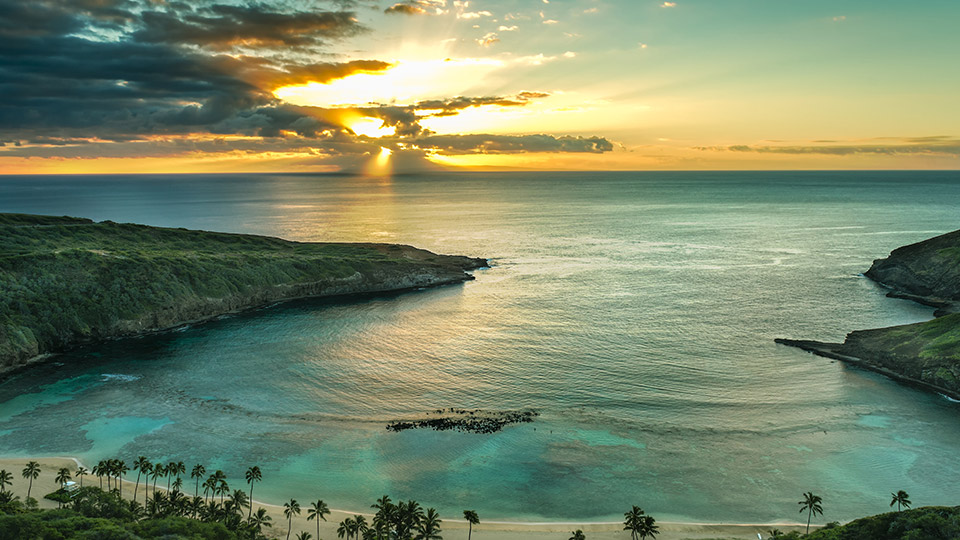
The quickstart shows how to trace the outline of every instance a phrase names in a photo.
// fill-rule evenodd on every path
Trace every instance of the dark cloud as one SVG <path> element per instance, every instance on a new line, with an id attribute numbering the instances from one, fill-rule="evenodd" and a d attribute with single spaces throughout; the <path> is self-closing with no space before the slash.
<path id="1" fill-rule="evenodd" d="M 237 5 L 217 1 L 178 2 L 174 0 L 0 0 L 0 157 L 94 158 L 99 157 L 172 156 L 206 153 L 282 152 L 315 156 L 363 156 L 378 152 L 381 145 L 412 154 L 442 153 L 603 152 L 613 149 L 607 139 L 534 135 L 434 135 L 419 124 L 424 117 L 453 115 L 467 108 L 483 106 L 519 107 L 549 94 L 527 91 L 514 96 L 464 97 L 423 101 L 407 105 L 374 105 L 344 109 L 296 106 L 280 101 L 271 91 L 284 86 L 329 81 L 362 72 L 375 73 L 392 67 L 384 61 L 316 62 L 323 52 L 317 46 L 364 31 L 351 11 L 331 11 L 306 3 L 279 3 L 274 6 L 251 2 Z M 395 129 L 395 136 L 375 140 L 357 135 L 347 127 L 358 115 L 378 118 Z M 330 1 L 339 7 L 374 6 L 357 0 Z M 406 4 L 434 8 L 438 3 L 423 0 Z"/>
<path id="2" fill-rule="evenodd" d="M 723 151 L 768 154 L 790 154 L 794 155 L 813 154 L 844 156 L 863 154 L 880 155 L 910 155 L 929 154 L 950 155 L 960 157 L 960 140 L 940 136 L 905 139 L 899 139 L 902 143 L 888 144 L 857 144 L 835 145 L 783 146 L 761 146 L 739 145 L 720 147 L 695 147 L 699 150 L 714 151 Z"/>
<path id="3" fill-rule="evenodd" d="M 427 14 L 426 10 L 418 6 L 409 4 L 397 3 L 385 9 L 384 12 L 388 14 L 420 15 Z"/>
<path id="4" fill-rule="evenodd" d="M 260 3 L 240 6 L 226 5 L 214 5 L 190 11 L 145 11 L 139 14 L 143 26 L 131 35 L 134 40 L 146 43 L 191 44 L 216 48 L 279 46 L 289 47 L 318 46 L 330 39 L 339 39 L 357 34 L 365 30 L 352 12 L 306 11 L 278 12 Z"/>
<path id="5" fill-rule="evenodd" d="M 396 3 L 386 8 L 383 13 L 391 14 L 414 15 L 424 15 L 432 13 L 436 13 L 444 8 L 446 4 L 445 0 L 404 0 L 406 1 Z"/>

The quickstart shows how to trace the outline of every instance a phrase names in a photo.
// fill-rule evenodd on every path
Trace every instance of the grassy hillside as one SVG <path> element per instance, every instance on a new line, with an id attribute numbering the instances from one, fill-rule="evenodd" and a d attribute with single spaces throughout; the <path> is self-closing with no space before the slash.
<path id="1" fill-rule="evenodd" d="M 64 217 L 0 214 L 0 369 L 39 354 L 57 351 L 79 342 L 155 330 L 288 298 L 396 290 L 470 280 L 464 270 L 484 265 L 483 259 L 443 256 L 405 246 L 377 244 L 300 243 L 267 237 L 162 228 Z"/>

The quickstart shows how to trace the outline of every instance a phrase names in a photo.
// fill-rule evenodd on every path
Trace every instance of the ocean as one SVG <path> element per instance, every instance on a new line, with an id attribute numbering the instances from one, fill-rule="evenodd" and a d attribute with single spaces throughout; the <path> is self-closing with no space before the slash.
<path id="1" fill-rule="evenodd" d="M 254 498 L 274 502 L 324 499 L 332 508 L 365 511 L 380 495 L 417 500 L 451 518 L 470 507 L 485 521 L 616 521 L 634 503 L 662 521 L 761 522 L 800 520 L 797 503 L 808 490 L 822 496 L 825 522 L 887 511 L 891 491 L 908 490 L 915 505 L 960 504 L 960 404 L 859 369 L 773 343 L 776 337 L 840 341 L 848 331 L 928 320 L 933 309 L 890 297 L 860 273 L 895 248 L 960 228 L 960 172 L 750 172 L 484 173 L 474 172 L 383 178 L 285 174 L 0 177 L 0 211 L 79 216 L 102 220 L 276 236 L 297 241 L 400 242 L 442 253 L 487 257 L 492 264 L 463 285 L 356 299 L 295 301 L 167 333 L 77 349 L 0 383 L 0 456 L 76 456 L 89 465 L 110 457 L 196 463 L 225 470 L 232 488 L 246 488 L 242 473 L 253 464 L 264 470 Z M 539 411 L 536 421 L 489 434 L 384 429 L 387 421 L 449 407 Z"/>

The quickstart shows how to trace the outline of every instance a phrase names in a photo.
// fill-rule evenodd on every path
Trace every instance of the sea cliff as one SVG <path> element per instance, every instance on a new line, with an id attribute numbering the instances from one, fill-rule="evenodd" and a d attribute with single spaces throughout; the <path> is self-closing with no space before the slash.
<path id="1" fill-rule="evenodd" d="M 778 343 L 801 348 L 819 355 L 837 359 L 885 374 L 902 382 L 940 393 L 960 400 L 960 230 L 949 233 L 896 249 L 887 258 L 875 260 L 871 267 L 864 275 L 890 289 L 888 296 L 913 300 L 937 308 L 935 319 L 925 322 L 878 329 L 856 331 L 849 333 L 843 343 L 829 343 L 805 340 L 777 339 Z"/>
<path id="2" fill-rule="evenodd" d="M 486 259 L 441 255 L 404 245 L 293 242 L 269 237 L 154 227 L 72 218 L 0 213 L 0 375 L 47 354 L 59 352 L 79 344 L 164 330 L 237 311 L 301 297 L 322 297 L 396 291 L 458 283 L 474 278 L 467 271 L 488 265 Z"/>

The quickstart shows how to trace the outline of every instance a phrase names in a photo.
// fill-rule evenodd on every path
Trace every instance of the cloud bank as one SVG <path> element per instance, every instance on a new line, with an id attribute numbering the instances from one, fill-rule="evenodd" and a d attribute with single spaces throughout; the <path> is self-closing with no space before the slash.
<path id="1" fill-rule="evenodd" d="M 474 106 L 522 107 L 549 94 L 527 91 L 513 96 L 457 96 L 408 104 L 369 104 L 349 108 L 303 107 L 283 102 L 272 93 L 283 86 L 328 82 L 360 73 L 379 73 L 393 65 L 377 58 L 330 62 L 332 45 L 370 30 L 361 23 L 353 9 L 366 4 L 345 0 L 307 9 L 288 2 L 233 4 L 218 1 L 182 2 L 171 0 L 0 0 L 0 129 L 0 157 L 75 158 L 173 156 L 204 154 L 278 152 L 330 157 L 375 153 L 381 146 L 443 154 L 549 152 L 594 153 L 610 151 L 614 146 L 604 138 L 561 137 L 550 135 L 439 135 L 422 128 L 419 120 L 433 116 L 452 116 Z M 348 123 L 359 116 L 375 117 L 396 130 L 393 136 L 375 139 L 353 133 Z M 440 0 L 424 0 L 397 3 L 385 9 L 389 13 L 412 14 L 444 7 Z"/>

